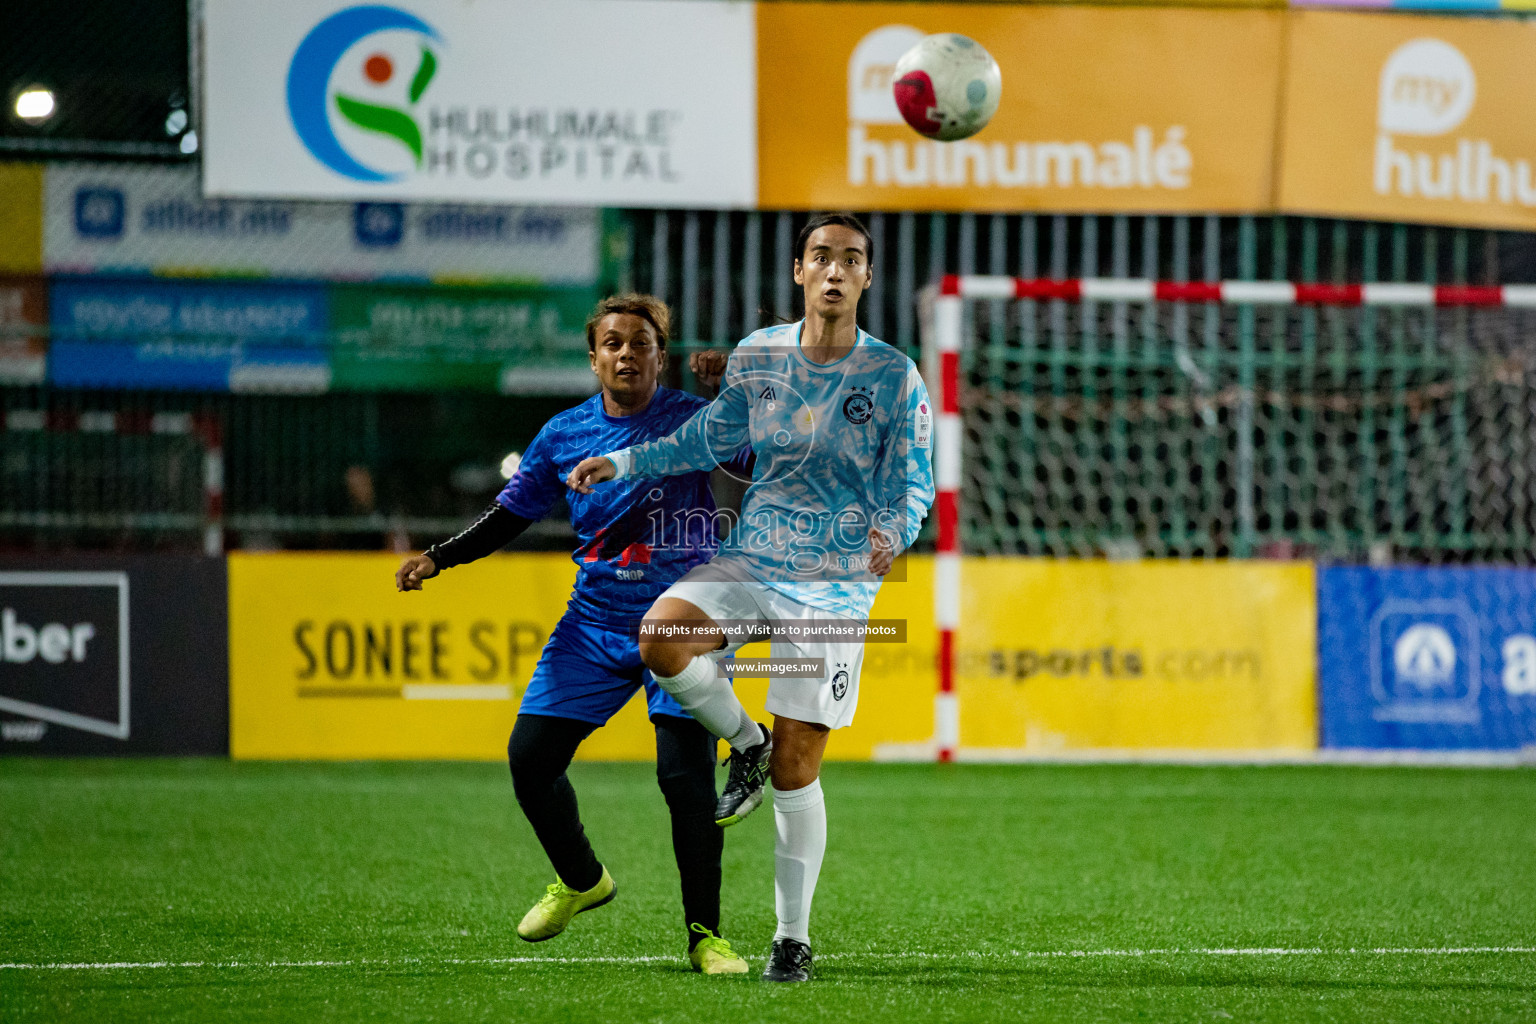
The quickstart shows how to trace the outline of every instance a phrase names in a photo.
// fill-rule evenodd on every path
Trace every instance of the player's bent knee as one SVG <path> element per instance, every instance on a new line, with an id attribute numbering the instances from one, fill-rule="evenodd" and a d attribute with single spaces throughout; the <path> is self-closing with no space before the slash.
<path id="1" fill-rule="evenodd" d="M 723 642 L 724 635 L 702 611 L 690 603 L 679 599 L 663 597 L 648 612 L 642 623 L 638 645 L 641 658 L 648 669 L 657 677 L 673 677 L 682 672 L 693 658 L 713 650 Z"/>
<path id="2" fill-rule="evenodd" d="M 642 638 L 639 643 L 639 650 L 642 660 L 648 669 L 656 676 L 672 677 L 682 672 L 694 655 L 684 645 L 663 640 Z"/>

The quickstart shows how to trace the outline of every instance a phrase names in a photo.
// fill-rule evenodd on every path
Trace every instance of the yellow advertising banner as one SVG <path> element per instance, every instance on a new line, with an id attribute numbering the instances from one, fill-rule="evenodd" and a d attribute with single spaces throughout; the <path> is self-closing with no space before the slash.
<path id="1" fill-rule="evenodd" d="M 428 582 L 422 592 L 396 593 L 393 580 L 399 557 L 379 554 L 233 554 L 229 558 L 231 754 L 234 758 L 502 760 L 518 705 L 547 636 L 564 611 L 576 569 L 565 554 L 519 554 L 494 557 L 454 569 Z M 911 559 L 906 580 L 884 586 L 874 616 L 909 620 L 913 644 L 871 644 L 867 653 L 856 725 L 833 734 L 827 756 L 840 759 L 868 759 L 880 743 L 919 743 L 932 735 L 933 626 L 930 560 Z M 654 736 L 641 695 L 584 743 L 578 756 L 590 760 L 653 760 Z M 766 679 L 744 679 L 736 684 L 747 708 L 765 720 Z M 742 657 L 767 657 L 767 644 L 743 648 Z"/>
<path id="2" fill-rule="evenodd" d="M 965 561 L 958 680 L 962 749 L 990 749 L 1041 755 L 1100 750 L 1299 751 L 1316 749 L 1314 571 L 1310 564 L 1255 562 L 1117 562 L 971 558 Z"/>
<path id="3" fill-rule="evenodd" d="M 39 164 L 0 162 L 0 273 L 17 274 L 39 274 L 43 266 L 42 254 L 43 166 Z"/>
<path id="4" fill-rule="evenodd" d="M 967 558 L 958 688 L 962 749 L 1044 756 L 1108 750 L 1296 751 L 1316 748 L 1314 584 L 1310 565 L 1277 563 L 1077 562 L 1007 558 Z M 376 554 L 235 554 L 230 557 L 231 754 L 237 758 L 435 758 L 501 760 L 522 694 L 546 638 L 563 611 L 575 570 L 565 555 L 507 554 L 455 569 L 408 595 L 393 590 L 396 556 Z M 932 738 L 935 679 L 931 557 L 911 557 L 904 580 L 883 585 L 872 617 L 906 620 L 908 641 L 867 645 L 856 722 L 831 737 L 827 755 L 835 760 L 911 755 Z M 655 738 L 639 696 L 585 742 L 578 756 L 593 760 L 651 760 Z M 736 686 L 750 712 L 762 717 L 767 680 L 743 678 Z M 766 657 L 766 644 L 743 649 L 743 657 Z"/>
<path id="5" fill-rule="evenodd" d="M 1532 230 L 1536 225 L 1536 123 L 1526 108 L 1536 56 L 1536 24 L 1509 20 L 1307 11 L 1292 14 L 1278 205 L 1287 212 Z"/>
<path id="6" fill-rule="evenodd" d="M 1283 11 L 974 4 L 767 4 L 758 7 L 759 205 L 768 208 L 843 208 L 880 210 L 1251 211 L 1271 207 L 1284 15 Z M 970 140 L 944 144 L 922 138 L 902 121 L 891 93 L 892 70 L 897 59 L 921 37 L 937 32 L 958 32 L 976 39 L 999 61 L 1003 81 L 1002 104 L 989 126 Z"/>

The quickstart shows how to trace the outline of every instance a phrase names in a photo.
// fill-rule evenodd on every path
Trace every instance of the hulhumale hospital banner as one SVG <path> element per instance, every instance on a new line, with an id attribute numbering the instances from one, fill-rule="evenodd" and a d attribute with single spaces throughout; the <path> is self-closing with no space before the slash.
<path id="1" fill-rule="evenodd" d="M 523 0 L 519 2 L 412 2 L 354 5 L 334 0 L 208 0 L 205 16 L 204 186 L 210 195 L 414 199 L 679 207 L 751 206 L 756 198 L 755 114 L 752 4 L 684 0 Z"/>

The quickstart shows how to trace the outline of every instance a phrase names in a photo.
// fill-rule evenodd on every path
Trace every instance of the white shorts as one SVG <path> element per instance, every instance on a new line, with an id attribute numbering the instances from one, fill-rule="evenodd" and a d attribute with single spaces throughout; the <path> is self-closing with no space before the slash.
<path id="1" fill-rule="evenodd" d="M 765 706 L 771 714 L 836 729 L 853 724 L 865 642 L 794 641 L 776 636 L 770 642 L 771 658 L 817 658 L 825 661 L 825 674 L 821 677 L 771 677 Z M 695 567 L 668 588 L 664 595 L 690 602 L 715 621 L 781 622 L 787 620 L 835 623 L 853 620 L 804 604 L 756 580 L 726 579 L 708 563 Z M 732 640 L 710 657 L 725 658 L 753 639 L 749 637 Z"/>

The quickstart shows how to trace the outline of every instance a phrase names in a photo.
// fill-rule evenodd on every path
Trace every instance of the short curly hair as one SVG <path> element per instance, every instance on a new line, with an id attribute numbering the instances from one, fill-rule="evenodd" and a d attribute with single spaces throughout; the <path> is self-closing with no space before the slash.
<path id="1" fill-rule="evenodd" d="M 638 316 L 650 323 L 656 332 L 659 350 L 665 351 L 670 332 L 670 311 L 664 301 L 653 295 L 641 293 L 626 293 L 606 298 L 599 302 L 586 322 L 586 334 L 590 353 L 595 351 L 597 326 L 604 317 L 614 314 L 626 314 Z"/>

